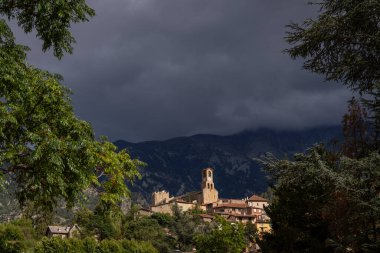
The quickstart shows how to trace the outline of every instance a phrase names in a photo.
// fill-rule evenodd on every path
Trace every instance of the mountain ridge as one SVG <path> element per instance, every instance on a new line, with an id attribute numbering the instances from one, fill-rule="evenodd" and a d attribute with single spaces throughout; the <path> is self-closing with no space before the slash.
<path id="1" fill-rule="evenodd" d="M 149 199 L 151 192 L 158 190 L 167 190 L 173 195 L 200 189 L 201 170 L 206 167 L 213 167 L 215 171 L 215 186 L 219 191 L 221 197 L 240 198 L 265 191 L 267 187 L 265 175 L 260 169 L 261 165 L 253 159 L 269 152 L 278 157 L 284 157 L 285 153 L 290 156 L 295 153 L 304 151 L 315 143 L 324 143 L 328 145 L 332 140 L 341 138 L 341 126 L 324 126 L 300 130 L 276 130 L 265 128 L 254 130 L 244 130 L 235 134 L 229 135 L 199 134 L 186 137 L 177 137 L 162 141 L 146 141 L 134 143 L 121 140 L 113 142 L 120 149 L 127 149 L 133 158 L 137 158 L 147 163 L 147 167 L 142 170 L 143 178 L 132 187 L 133 192 L 140 192 L 145 199 Z"/>

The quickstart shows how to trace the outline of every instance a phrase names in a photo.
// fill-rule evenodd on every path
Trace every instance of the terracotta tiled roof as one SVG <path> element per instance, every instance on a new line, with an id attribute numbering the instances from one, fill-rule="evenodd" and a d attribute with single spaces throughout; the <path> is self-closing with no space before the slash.
<path id="1" fill-rule="evenodd" d="M 252 201 L 261 202 L 268 202 L 268 200 L 257 195 L 252 195 L 248 200 Z"/>
<path id="2" fill-rule="evenodd" d="M 207 214 L 199 214 L 200 217 L 204 218 L 208 218 L 213 219 L 214 217 L 214 216 Z"/>

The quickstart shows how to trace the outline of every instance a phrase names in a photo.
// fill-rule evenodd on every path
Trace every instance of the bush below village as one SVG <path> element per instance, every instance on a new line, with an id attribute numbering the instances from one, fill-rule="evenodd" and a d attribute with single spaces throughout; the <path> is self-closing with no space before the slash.
<path id="1" fill-rule="evenodd" d="M 138 212 L 138 208 L 133 206 L 125 216 L 116 205 L 109 209 L 104 209 L 98 206 L 94 211 L 83 209 L 77 212 L 73 221 L 79 225 L 81 232 L 77 238 L 64 238 L 54 237 L 50 238 L 36 232 L 31 222 L 24 220 L 20 220 L 0 225 L 0 252 L 9 253 L 29 252 L 42 253 L 64 252 L 69 253 L 109 253 L 157 253 L 166 253 L 174 250 L 191 251 L 195 248 L 200 252 L 215 252 L 238 253 L 248 245 L 256 235 L 256 229 L 246 229 L 240 224 L 231 224 L 220 218 L 211 223 L 203 222 L 198 215 L 199 210 L 194 210 L 190 212 L 182 212 L 175 205 L 172 217 L 166 214 L 156 213 L 150 216 L 141 216 Z"/>
<path id="2" fill-rule="evenodd" d="M 158 250 L 152 246 L 152 244 L 148 242 L 131 240 L 120 240 L 108 239 L 98 242 L 92 238 L 87 238 L 82 240 L 78 239 L 71 239 L 53 238 L 49 239 L 45 238 L 38 242 L 35 248 L 35 253 L 53 253 L 57 252 L 76 253 L 158 253 Z"/>

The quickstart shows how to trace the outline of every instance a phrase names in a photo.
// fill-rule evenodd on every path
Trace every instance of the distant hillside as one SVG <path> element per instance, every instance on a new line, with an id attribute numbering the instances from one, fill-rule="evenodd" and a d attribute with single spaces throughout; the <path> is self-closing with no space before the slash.
<path id="1" fill-rule="evenodd" d="M 208 134 L 176 138 L 164 141 L 150 141 L 138 143 L 132 143 L 121 140 L 115 142 L 119 149 L 128 149 L 132 155 L 149 164 L 143 171 L 143 179 L 134 186 L 134 191 L 141 192 L 147 199 L 154 190 L 168 190 L 171 194 L 176 195 L 200 189 L 201 169 L 207 167 L 215 167 L 215 186 L 219 191 L 219 197 L 237 198 L 248 196 L 254 193 L 259 193 L 265 191 L 267 187 L 265 176 L 260 169 L 261 165 L 251 159 L 270 152 L 280 157 L 303 151 L 315 143 L 327 143 L 341 136 L 341 127 L 321 127 L 297 131 L 277 131 L 266 129 L 261 129 L 253 131 L 244 131 L 237 134 L 227 136 L 207 135 Z"/>

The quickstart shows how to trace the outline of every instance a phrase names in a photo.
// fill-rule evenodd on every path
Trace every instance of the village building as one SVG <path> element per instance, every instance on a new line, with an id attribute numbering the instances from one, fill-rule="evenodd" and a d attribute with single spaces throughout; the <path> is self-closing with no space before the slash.
<path id="1" fill-rule="evenodd" d="M 213 213 L 218 214 L 224 214 L 222 213 L 231 214 L 238 214 L 242 215 L 246 214 L 247 206 L 246 204 L 232 203 L 223 203 L 221 204 L 217 204 L 214 206 L 213 207 Z"/>
<path id="2" fill-rule="evenodd" d="M 148 208 L 140 207 L 138 211 L 138 215 L 141 216 L 146 216 L 144 217 L 148 216 L 151 216 L 153 214 L 152 210 Z"/>
<path id="3" fill-rule="evenodd" d="M 172 199 L 172 200 L 155 205 L 151 206 L 151 211 L 154 213 L 158 212 L 159 213 L 163 213 L 172 215 L 173 213 L 173 208 L 174 206 L 178 206 L 181 210 L 181 211 L 186 212 L 193 209 L 196 209 L 198 206 L 196 202 L 188 202 L 181 199 Z M 205 210 L 205 209 L 202 205 L 200 209 Z"/>
<path id="4" fill-rule="evenodd" d="M 252 195 L 251 197 L 247 199 L 247 202 L 248 206 L 253 207 L 260 208 L 262 209 L 268 205 L 268 201 L 266 199 L 256 195 Z"/>
<path id="5" fill-rule="evenodd" d="M 227 220 L 228 221 L 235 223 L 239 223 L 238 222 L 245 224 L 248 223 L 252 223 L 255 224 L 256 222 L 256 218 L 258 218 L 254 215 L 240 214 L 235 213 L 233 214 L 228 215 Z"/>
<path id="6" fill-rule="evenodd" d="M 203 221 L 211 222 L 216 214 L 233 223 L 238 222 L 245 224 L 249 222 L 255 224 L 259 232 L 259 233 L 268 232 L 271 230 L 270 218 L 266 214 L 264 208 L 269 204 L 268 200 L 257 195 L 252 195 L 251 197 L 243 199 L 233 199 L 219 198 L 218 192 L 215 188 L 214 181 L 214 172 L 212 168 L 207 168 L 202 170 L 202 185 L 200 191 L 191 192 L 178 196 L 170 196 L 169 192 L 165 191 L 160 191 L 152 193 L 152 205 L 150 209 L 153 213 L 157 212 L 161 213 L 172 214 L 175 205 L 185 212 L 196 208 L 204 211 L 207 213 L 199 215 Z"/>
<path id="7" fill-rule="evenodd" d="M 152 204 L 151 208 L 152 212 L 158 212 L 163 213 L 172 214 L 173 205 L 177 205 L 183 212 L 193 209 L 198 208 L 206 212 L 206 205 L 214 203 L 218 201 L 218 192 L 215 188 L 213 180 L 213 168 L 207 168 L 202 170 L 202 184 L 201 191 L 186 193 L 186 194 L 174 197 L 170 197 L 169 192 L 165 191 L 154 192 L 152 195 Z"/>
<path id="8" fill-rule="evenodd" d="M 78 225 L 74 224 L 73 226 L 48 226 L 46 231 L 45 235 L 49 237 L 71 238 L 78 236 L 80 232 L 80 229 Z"/>
<path id="9" fill-rule="evenodd" d="M 271 224 L 269 219 L 257 219 L 256 222 L 256 227 L 258 231 L 260 236 L 264 233 L 267 233 L 271 231 Z"/>

